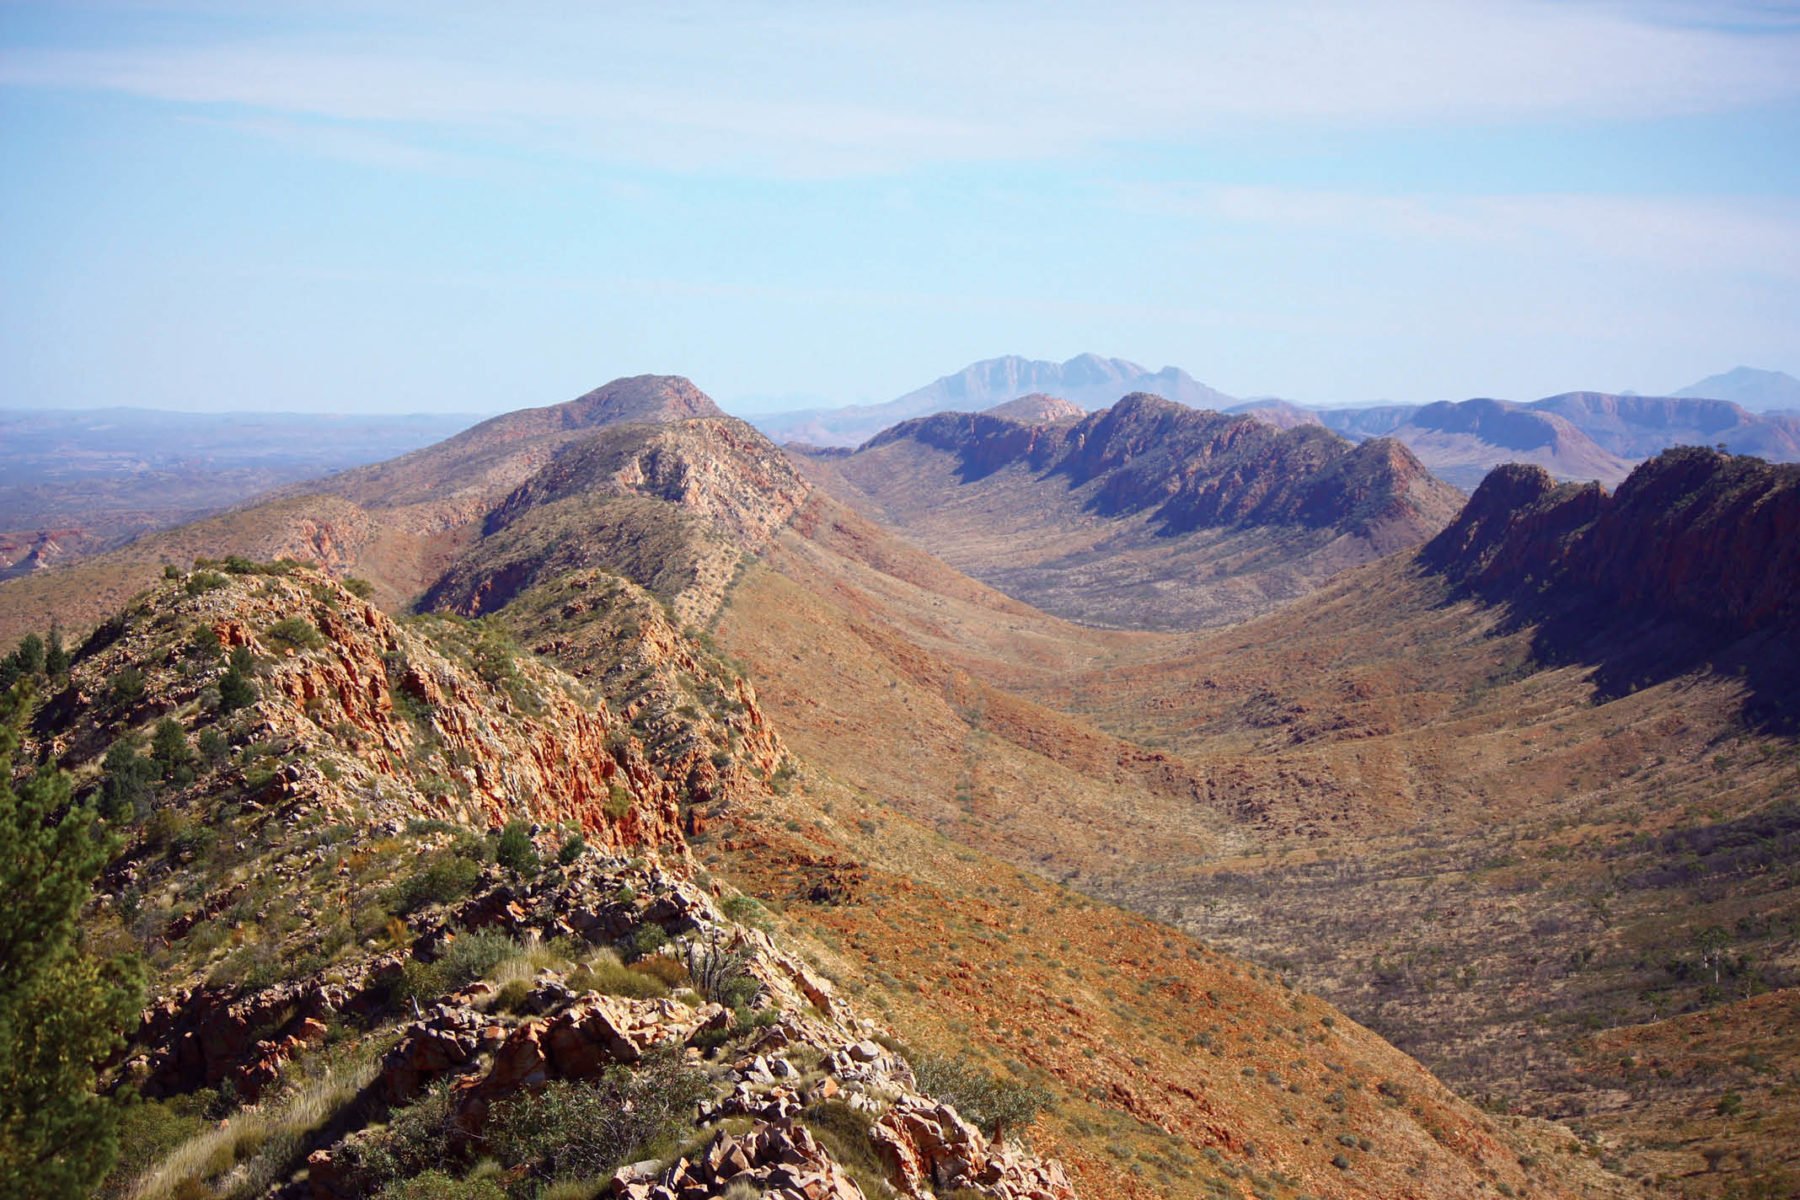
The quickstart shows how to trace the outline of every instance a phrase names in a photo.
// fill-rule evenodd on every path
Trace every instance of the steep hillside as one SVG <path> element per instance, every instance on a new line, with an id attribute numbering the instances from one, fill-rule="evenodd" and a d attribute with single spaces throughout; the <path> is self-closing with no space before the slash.
<path id="1" fill-rule="evenodd" d="M 1282 985 L 1275 972 L 1209 974 L 1213 954 L 1170 939 L 1169 930 L 1066 897 L 1043 876 L 1081 879 L 1090 868 L 1126 870 L 1139 853 L 1181 861 L 1235 857 L 1243 845 L 1217 811 L 1193 803 L 1198 779 L 1168 757 L 1013 694 L 1022 681 L 1166 651 L 1164 638 L 1096 633 L 1045 618 L 955 577 L 819 495 L 732 590 L 712 637 L 759 681 L 760 701 L 803 765 L 769 819 L 730 811 L 711 821 L 698 853 L 817 930 L 850 980 L 944 1047 L 1052 1080 L 1072 1098 L 1058 1110 L 1057 1152 L 1088 1180 L 1096 1149 L 1135 1168 L 1108 1195 L 1208 1195 L 1213 1187 L 1334 1195 L 1346 1186 L 1394 1196 L 1460 1190 L 1464 1169 L 1452 1160 L 1479 1145 L 1507 1146 L 1503 1161 L 1532 1163 L 1525 1180 L 1497 1180 L 1530 1194 L 1608 1186 L 1565 1133 L 1485 1119 L 1438 1093 L 1425 1105 L 1403 1080 L 1358 1078 L 1347 1021 L 1333 1017 L 1324 1062 L 1273 1028 L 1237 1023 L 1267 1001 L 1233 994 L 1242 984 Z M 1342 1116 L 1371 1099 L 1401 1121 L 1370 1140 L 1391 1150 L 1359 1156 L 1359 1132 L 1342 1129 Z M 985 850 L 1032 871 L 1005 870 Z"/>
<path id="2" fill-rule="evenodd" d="M 201 572 L 163 585 L 89 639 L 40 705 L 23 696 L 28 761 L 42 755 L 68 771 L 127 840 L 84 924 L 97 953 L 139 952 L 151 966 L 152 1000 L 108 1077 L 145 1097 L 125 1110 L 121 1157 L 104 1195 L 357 1198 L 362 1196 L 608 1194 L 652 1200 L 791 1193 L 829 1200 L 922 1197 L 931 1185 L 1004 1200 L 1075 1198 L 1063 1168 L 999 1137 L 1030 1123 L 1041 1102 L 1030 1090 L 903 1052 L 893 1032 L 864 1018 L 804 961 L 771 940 L 761 908 L 695 872 L 675 819 L 689 792 L 655 764 L 628 724 L 571 679 L 509 644 L 498 627 L 432 619 L 397 624 L 317 573 L 270 567 L 215 581 Z M 955 1093 L 968 1118 L 940 1098 Z"/>
<path id="3" fill-rule="evenodd" d="M 1030 394 L 1048 394 L 1065 399 L 1085 411 L 1107 406 L 1121 396 L 1133 392 L 1147 392 L 1192 407 L 1222 408 L 1234 400 L 1197 381 L 1179 368 L 1165 367 L 1155 372 L 1127 360 L 1084 354 L 1060 363 L 1009 356 L 979 362 L 887 403 L 806 412 L 775 414 L 757 418 L 755 423 L 775 440 L 823 446 L 856 446 L 898 422 L 942 411 L 982 411 Z"/>
<path id="4" fill-rule="evenodd" d="M 897 425 L 846 458 L 833 458 L 814 476 L 858 509 L 886 521 L 961 570 L 1052 613 L 1094 624 L 1177 629 L 1241 618 L 1303 593 L 1337 570 L 1413 544 L 1435 532 L 1460 504 L 1456 493 L 1431 478 L 1402 446 L 1379 440 L 1354 448 L 1316 426 L 1282 432 L 1249 418 L 1197 411 L 1156 397 L 1135 394 L 1072 425 L 1031 424 L 986 414 L 942 414 Z"/>
<path id="5" fill-rule="evenodd" d="M 1744 661 L 1753 717 L 1791 727 L 1800 716 L 1800 656 L 1793 650 L 1800 620 L 1800 466 L 1773 466 L 1756 459 L 1687 447 L 1665 453 L 1639 467 L 1613 496 L 1593 487 L 1555 486 L 1542 471 L 1513 466 L 1497 469 L 1471 499 L 1462 516 L 1421 551 L 1420 560 L 1476 592 L 1511 604 L 1521 615 L 1540 622 L 1538 653 L 1545 658 L 1600 656 L 1600 684 L 1616 693 L 1649 678 L 1665 678 L 1717 653 L 1730 652 Z M 1629 644 L 1603 652 L 1592 651 L 1620 626 L 1634 630 Z M 1660 623 L 1665 635 L 1647 642 L 1636 627 L 1646 620 Z"/>
<path id="6" fill-rule="evenodd" d="M 520 1187 L 642 1159 L 631 1196 L 722 1197 L 744 1175 L 819 1197 L 927 1196 L 932 1186 L 995 1198 L 1164 1195 L 1477 1196 L 1500 1184 L 1528 1195 L 1568 1195 L 1566 1181 L 1525 1148 L 1579 1149 L 1567 1134 L 1496 1126 L 1376 1037 L 1277 978 L 943 841 L 855 786 L 748 754 L 752 744 L 780 751 L 742 680 L 696 721 L 641 694 L 608 700 L 654 671 L 704 682 L 731 668 L 665 624 L 655 600 L 617 577 L 578 574 L 514 602 L 591 672 L 583 684 L 515 645 L 503 624 L 425 617 L 395 622 L 317 572 L 268 566 L 170 579 L 88 639 L 31 715 L 29 753 L 51 755 L 129 836 L 88 925 L 95 946 L 148 954 L 156 995 L 116 1072 L 150 1098 L 131 1120 L 112 1194 L 261 1196 L 291 1180 L 290 1194 L 349 1199 L 430 1168 Z M 646 1117 L 608 1133 L 560 1110 L 592 1089 Z M 765 898 L 773 915 L 690 866 L 683 825 L 718 869 Z M 599 644 L 634 630 L 637 667 L 607 670 Z M 1076 1176 L 1001 1138 L 1028 1127 Z M 702 740 L 676 759 L 658 727 L 686 720 Z M 698 787 L 698 765 L 738 759 L 752 767 Z M 983 1132 L 929 1096 L 951 1095 Z"/>
<path id="7" fill-rule="evenodd" d="M 968 593 L 948 595 L 874 551 L 881 534 L 818 497 L 733 592 L 716 633 L 762 682 L 763 705 L 807 763 L 853 785 L 856 804 L 890 804 L 953 840 L 1150 913 L 1289 971 L 1499 1110 L 1560 1117 L 1584 1128 L 1593 1154 L 1659 1189 L 1699 1196 L 1781 1184 L 1800 1169 L 1777 1136 L 1795 1117 L 1784 1083 L 1757 1090 L 1758 1122 L 1712 1111 L 1737 1068 L 1648 1064 L 1621 1083 L 1602 1055 L 1636 1023 L 1717 1009 L 1715 1029 L 1782 1080 L 1799 1068 L 1779 1038 L 1736 1027 L 1737 999 L 1800 981 L 1789 796 L 1800 779 L 1793 741 L 1755 722 L 1766 697 L 1763 674 L 1796 676 L 1764 625 L 1711 637 L 1708 654 L 1676 656 L 1693 631 L 1633 602 L 1581 606 L 1586 640 L 1549 645 L 1537 614 L 1401 557 L 1350 572 L 1273 616 L 1194 640 L 1068 629 Z M 1622 537 L 1651 579 L 1671 557 L 1696 596 L 1709 572 L 1747 581 L 1746 595 L 1795 591 L 1786 558 L 1756 550 L 1760 513 L 1781 514 L 1783 469 L 1706 454 L 1689 508 L 1667 492 L 1687 456 L 1674 455 L 1620 492 L 1631 521 L 1684 533 L 1665 554 L 1653 539 Z M 1557 587 L 1540 573 L 1517 592 L 1554 598 Z M 1674 1104 L 1692 1115 L 1677 1137 L 1664 1120 Z"/>

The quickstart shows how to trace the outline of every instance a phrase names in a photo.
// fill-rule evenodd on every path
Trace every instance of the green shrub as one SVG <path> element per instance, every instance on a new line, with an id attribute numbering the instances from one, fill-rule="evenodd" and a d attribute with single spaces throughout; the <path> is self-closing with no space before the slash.
<path id="1" fill-rule="evenodd" d="M 690 1128 L 696 1104 L 711 1091 L 706 1074 L 687 1065 L 677 1051 L 647 1055 L 635 1072 L 615 1066 L 594 1084 L 553 1080 L 537 1093 L 523 1092 L 495 1105 L 488 1128 L 489 1150 L 508 1167 L 525 1167 L 540 1179 L 602 1176 L 657 1142 L 673 1142 Z"/>
<path id="2" fill-rule="evenodd" d="M 424 1004 L 488 974 L 495 967 L 518 952 L 518 947 L 508 936 L 497 930 L 482 930 L 459 935 L 450 942 L 437 960 L 427 963 L 415 959 L 405 963 L 397 988 L 390 995 L 394 998 L 414 1000 Z"/>
<path id="3" fill-rule="evenodd" d="M 347 1164 L 358 1168 L 377 1183 L 404 1179 L 441 1166 L 448 1157 L 448 1143 L 455 1128 L 448 1088 L 441 1085 L 425 1093 L 412 1104 L 392 1111 L 385 1127 L 374 1130 L 367 1140 L 349 1142 L 346 1152 Z"/>
<path id="4" fill-rule="evenodd" d="M 578 833 L 572 833 L 565 839 L 558 850 L 557 859 L 559 863 L 565 866 L 572 864 L 584 854 L 588 846 L 583 836 Z"/>
<path id="5" fill-rule="evenodd" d="M 576 967 L 567 978 L 568 986 L 577 991 L 590 991 L 641 999 L 657 998 L 668 994 L 669 986 L 659 978 L 645 972 L 635 971 L 623 965 L 608 951 Z"/>
<path id="6" fill-rule="evenodd" d="M 231 748 L 229 740 L 218 728 L 208 727 L 200 732 L 196 740 L 200 755 L 208 764 L 217 764 L 229 756 Z"/>
<path id="7" fill-rule="evenodd" d="M 389 911 L 405 917 L 433 903 L 448 903 L 467 895 L 473 888 L 480 877 L 481 866 L 469 858 L 450 852 L 441 851 L 429 855 L 408 875 L 385 891 L 384 901 Z"/>
<path id="8" fill-rule="evenodd" d="M 501 962 L 517 953 L 519 946 L 506 934 L 494 928 L 460 934 L 450 942 L 444 953 L 433 965 L 441 971 L 447 990 L 454 989 L 485 975 Z"/>
<path id="9" fill-rule="evenodd" d="M 71 655 L 64 644 L 63 633 L 59 625 L 53 624 L 50 629 L 44 662 L 44 671 L 52 680 L 67 675 L 71 662 Z"/>
<path id="10" fill-rule="evenodd" d="M 324 638 L 310 622 L 298 617 L 289 617 L 276 622 L 267 632 L 266 637 L 277 645 L 297 650 L 317 649 L 324 645 Z"/>
<path id="11" fill-rule="evenodd" d="M 493 1002 L 493 1008 L 499 1012 L 518 1014 L 524 1011 L 526 1001 L 533 989 L 531 981 L 524 979 L 514 979 L 505 984 L 498 992 Z"/>
<path id="12" fill-rule="evenodd" d="M 180 723 L 169 717 L 163 717 L 157 722 L 151 744 L 151 756 L 158 766 L 163 779 L 181 784 L 192 781 L 195 754 Z"/>
<path id="13" fill-rule="evenodd" d="M 187 642 L 187 653 L 188 657 L 204 665 L 215 663 L 223 654 L 222 646 L 217 634 L 210 626 L 202 624 L 194 629 Z"/>
<path id="14" fill-rule="evenodd" d="M 101 813 L 111 822 L 123 823 L 141 820 L 149 814 L 159 771 L 151 759 L 141 755 L 129 739 L 121 738 L 110 747 L 102 762 L 102 776 L 100 798 Z"/>
<path id="15" fill-rule="evenodd" d="M 184 586 L 187 595 L 195 596 L 226 586 L 228 581 L 225 576 L 216 572 L 202 570 L 193 572 L 187 579 Z"/>
<path id="16" fill-rule="evenodd" d="M 669 939 L 665 929 L 653 922 L 646 922 L 635 930 L 628 943 L 629 951 L 628 958 L 635 960 L 656 953 L 669 943 Z"/>
<path id="17" fill-rule="evenodd" d="M 521 820 L 514 820 L 507 823 L 501 833 L 496 850 L 496 861 L 503 867 L 516 874 L 532 874 L 539 868 L 539 858 L 527 823 Z"/>
<path id="18" fill-rule="evenodd" d="M 344 578 L 341 582 L 343 587 L 351 593 L 361 599 L 368 599 L 373 595 L 374 587 L 370 581 L 359 577 L 350 576 Z"/>
<path id="19" fill-rule="evenodd" d="M 206 1118 L 203 1105 L 196 1097 L 186 1096 L 163 1100 L 149 1100 L 130 1103 L 123 1109 L 119 1129 L 119 1156 L 112 1171 L 98 1193 L 105 1200 L 116 1200 L 129 1194 L 136 1177 L 168 1154 L 173 1149 L 211 1127 L 212 1123 Z"/>
<path id="20" fill-rule="evenodd" d="M 128 666 L 123 668 L 112 677 L 109 687 L 111 697 L 114 703 L 122 705 L 134 703 L 145 694 L 145 678 L 142 671 L 134 666 Z"/>
<path id="21" fill-rule="evenodd" d="M 222 716 L 254 704 L 258 698 L 256 686 L 234 665 L 221 677 L 218 687 L 219 700 L 217 709 Z"/>
<path id="22" fill-rule="evenodd" d="M 965 1117 L 980 1127 L 991 1139 L 1002 1139 L 1008 1130 L 1029 1125 L 1050 1100 L 1049 1094 L 1040 1088 L 996 1077 L 960 1059 L 925 1054 L 912 1064 L 922 1092 L 950 1103 Z"/>
<path id="23" fill-rule="evenodd" d="M 429 1170 L 417 1176 L 390 1184 L 378 1194 L 383 1200 L 506 1200 L 506 1194 L 497 1181 L 489 1175 L 458 1179 L 439 1170 Z"/>

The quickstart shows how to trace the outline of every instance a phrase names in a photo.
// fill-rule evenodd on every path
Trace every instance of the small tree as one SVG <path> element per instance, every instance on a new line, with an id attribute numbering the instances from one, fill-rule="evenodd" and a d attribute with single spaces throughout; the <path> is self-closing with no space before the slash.
<path id="1" fill-rule="evenodd" d="M 218 686 L 220 715 L 225 715 L 254 704 L 258 697 L 257 689 L 244 672 L 235 664 L 235 651 L 233 664 L 221 678 Z"/>
<path id="2" fill-rule="evenodd" d="M 521 820 L 515 820 L 507 823 L 501 833 L 496 850 L 496 862 L 516 874 L 526 874 L 536 871 L 539 865 L 539 858 L 531 837 L 529 826 Z"/>
<path id="3" fill-rule="evenodd" d="M 36 632 L 25 634 L 14 653 L 21 673 L 27 675 L 37 674 L 43 670 L 45 659 L 45 642 Z"/>
<path id="4" fill-rule="evenodd" d="M 57 679 L 66 675 L 71 664 L 72 656 L 65 646 L 63 633 L 59 625 L 53 624 L 50 630 L 44 663 L 45 673 L 52 679 Z"/>
<path id="5" fill-rule="evenodd" d="M 139 820 L 148 815 L 159 771 L 154 761 L 139 754 L 135 745 L 127 738 L 121 738 L 110 747 L 102 762 L 101 811 L 108 820 L 118 823 Z"/>
<path id="6" fill-rule="evenodd" d="M 151 744 L 151 756 L 159 766 L 162 779 L 180 784 L 192 781 L 195 754 L 181 725 L 171 717 L 164 717 L 157 723 Z"/>
<path id="7" fill-rule="evenodd" d="M 115 1102 L 96 1094 L 97 1067 L 122 1043 L 122 1034 L 135 1021 L 142 991 L 141 975 L 134 963 L 98 960 L 83 948 L 76 919 L 93 881 L 116 845 L 87 806 L 71 802 L 68 778 L 60 772 L 39 770 L 16 789 L 11 783 L 26 698 L 15 687 L 0 704 L 0 878 L 0 1032 L 0 1195 L 72 1198 L 90 1195 L 116 1156 L 118 1112 Z"/>

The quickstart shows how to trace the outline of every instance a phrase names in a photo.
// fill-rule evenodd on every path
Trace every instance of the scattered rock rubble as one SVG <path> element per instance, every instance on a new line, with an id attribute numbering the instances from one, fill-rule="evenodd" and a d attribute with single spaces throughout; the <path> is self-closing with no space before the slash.
<path id="1" fill-rule="evenodd" d="M 988 1139 L 951 1107 L 918 1094 L 917 1078 L 878 1026 L 855 1015 L 827 981 L 776 947 L 765 933 L 724 920 L 706 889 L 660 866 L 598 857 L 542 889 L 497 883 L 460 907 L 453 920 L 420 933 L 412 952 L 427 961 L 441 953 L 461 928 L 498 927 L 520 937 L 566 936 L 598 945 L 625 939 L 649 923 L 705 952 L 731 954 L 759 985 L 748 1006 L 756 1020 L 716 1058 L 719 1035 L 738 1029 L 739 1013 L 691 993 L 650 1000 L 577 990 L 555 970 L 541 971 L 513 1014 L 491 1011 L 494 986 L 476 982 L 417 1013 L 383 1060 L 372 1090 L 389 1105 L 408 1104 L 434 1085 L 449 1087 L 451 1119 L 459 1137 L 478 1138 L 494 1103 L 554 1080 L 596 1080 L 614 1066 L 630 1066 L 657 1052 L 677 1052 L 710 1071 L 716 1087 L 694 1114 L 703 1127 L 749 1119 L 747 1133 L 718 1128 L 702 1152 L 670 1163 L 637 1164 L 618 1171 L 611 1194 L 633 1200 L 704 1200 L 733 1192 L 783 1200 L 869 1200 L 806 1125 L 808 1109 L 829 1100 L 863 1113 L 871 1123 L 870 1139 L 899 1195 L 924 1200 L 945 1189 L 965 1189 L 1001 1200 L 1073 1200 L 1075 1193 L 1061 1166 Z M 195 989 L 147 1009 L 128 1071 L 151 1094 L 168 1094 L 231 1079 L 250 1100 L 278 1081 L 284 1062 L 323 1040 L 333 1014 L 372 1011 L 405 964 L 402 955 L 372 956 L 356 984 L 294 983 L 243 998 L 219 989 Z M 369 1190 L 339 1146 L 313 1151 L 299 1199 L 356 1200 Z"/>

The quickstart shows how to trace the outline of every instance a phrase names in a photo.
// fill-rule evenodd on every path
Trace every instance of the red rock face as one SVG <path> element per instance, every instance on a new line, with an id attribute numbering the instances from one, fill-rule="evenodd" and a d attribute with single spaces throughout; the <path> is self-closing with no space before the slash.
<path id="1" fill-rule="evenodd" d="M 1694 448 L 1671 450 L 1640 466 L 1611 497 L 1595 486 L 1554 485 L 1540 468 L 1509 465 L 1494 470 L 1451 526 L 1422 551 L 1422 559 L 1443 573 L 1485 592 L 1511 594 L 1528 585 L 1546 585 L 1568 599 L 1576 593 L 1612 606 L 1654 616 L 1679 619 L 1731 635 L 1800 627 L 1800 469 Z"/>

